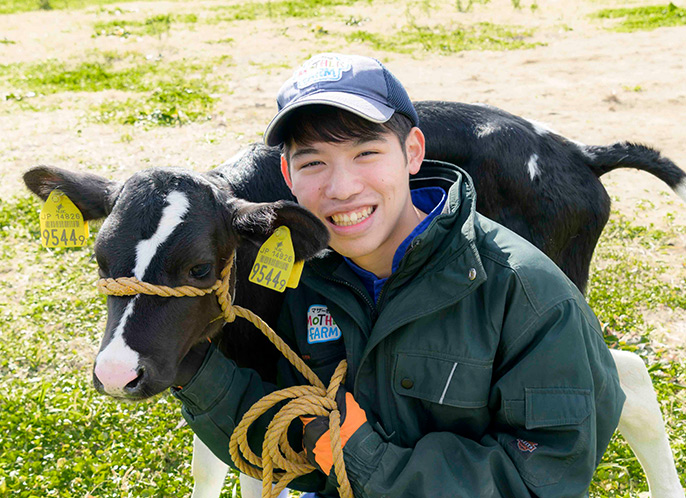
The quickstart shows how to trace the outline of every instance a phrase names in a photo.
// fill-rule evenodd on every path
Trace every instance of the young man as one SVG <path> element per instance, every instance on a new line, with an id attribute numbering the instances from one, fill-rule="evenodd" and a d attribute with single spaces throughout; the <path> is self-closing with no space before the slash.
<path id="1" fill-rule="evenodd" d="M 267 145 L 282 145 L 282 172 L 299 203 L 313 212 L 330 229 L 330 251 L 306 265 L 299 287 L 287 294 L 277 329 L 326 384 L 341 358 L 349 360 L 346 382 L 337 399 L 345 418 L 344 460 L 355 496 L 508 496 L 583 496 L 618 421 L 624 398 L 613 361 L 605 345 L 598 322 L 577 289 L 548 258 L 518 236 L 475 212 L 475 191 L 470 178 L 455 165 L 424 160 L 424 139 L 413 107 L 403 87 L 378 61 L 364 57 L 322 54 L 307 61 L 279 91 L 279 111 L 264 134 Z M 205 443 L 228 463 L 228 440 L 236 423 L 253 402 L 272 389 L 250 371 L 240 369 L 212 348 L 196 376 L 179 392 L 189 424 Z M 293 487 L 316 492 L 321 496 L 337 496 L 330 452 L 321 418 L 306 422 L 303 439 L 309 458 L 322 471 L 300 479 Z M 302 383 L 290 368 L 282 368 L 280 387 Z M 325 335 L 317 325 L 329 324 Z"/>

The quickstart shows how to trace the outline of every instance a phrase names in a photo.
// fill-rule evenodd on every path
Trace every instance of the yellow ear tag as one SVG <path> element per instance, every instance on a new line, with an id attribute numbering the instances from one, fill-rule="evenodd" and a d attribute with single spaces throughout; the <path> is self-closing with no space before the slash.
<path id="1" fill-rule="evenodd" d="M 53 190 L 44 204 L 39 217 L 40 221 L 41 239 L 42 246 L 47 248 L 62 247 L 80 247 L 85 245 L 89 236 L 88 225 L 79 210 L 69 198 L 59 190 Z"/>
<path id="2" fill-rule="evenodd" d="M 274 232 L 265 242 L 261 247 L 251 270 L 249 281 L 254 283 L 280 292 L 284 291 L 293 271 L 295 262 L 294 251 L 290 234 L 290 230 L 285 226 L 280 226 Z"/>
<path id="3" fill-rule="evenodd" d="M 292 271 L 288 281 L 285 287 L 292 288 L 297 288 L 303 269 L 304 265 L 304 261 L 302 260 L 295 263 Z"/>

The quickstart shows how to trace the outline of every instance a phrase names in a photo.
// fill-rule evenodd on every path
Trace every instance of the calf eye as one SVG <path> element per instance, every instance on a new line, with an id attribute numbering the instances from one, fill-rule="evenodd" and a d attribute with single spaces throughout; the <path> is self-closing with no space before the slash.
<path id="1" fill-rule="evenodd" d="M 202 264 L 192 267 L 189 273 L 191 277 L 197 279 L 201 279 L 207 276 L 210 272 L 212 268 L 212 264 L 206 263 L 207 264 Z"/>

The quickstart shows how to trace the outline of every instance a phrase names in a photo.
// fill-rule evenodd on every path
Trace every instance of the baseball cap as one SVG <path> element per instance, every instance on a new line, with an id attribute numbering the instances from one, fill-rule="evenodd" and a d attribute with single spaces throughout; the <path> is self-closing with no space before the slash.
<path id="1" fill-rule="evenodd" d="M 323 53 L 314 56 L 301 65 L 282 86 L 277 97 L 278 112 L 268 126 L 264 134 L 264 143 L 270 146 L 280 145 L 284 141 L 288 116 L 296 109 L 305 105 L 322 104 L 341 108 L 376 123 L 385 123 L 396 112 L 406 115 L 411 121 L 413 126 L 417 126 L 419 120 L 415 109 L 405 89 L 395 76 L 378 60 L 364 56 Z"/>

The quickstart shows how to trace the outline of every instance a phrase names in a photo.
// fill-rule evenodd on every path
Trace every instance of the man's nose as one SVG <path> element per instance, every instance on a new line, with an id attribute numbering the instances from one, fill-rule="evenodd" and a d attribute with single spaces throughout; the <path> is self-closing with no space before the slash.
<path id="1" fill-rule="evenodd" d="M 325 193 L 328 198 L 341 200 L 345 200 L 359 193 L 363 190 L 363 184 L 357 176 L 348 168 L 342 165 L 336 165 L 331 170 L 325 189 Z"/>

